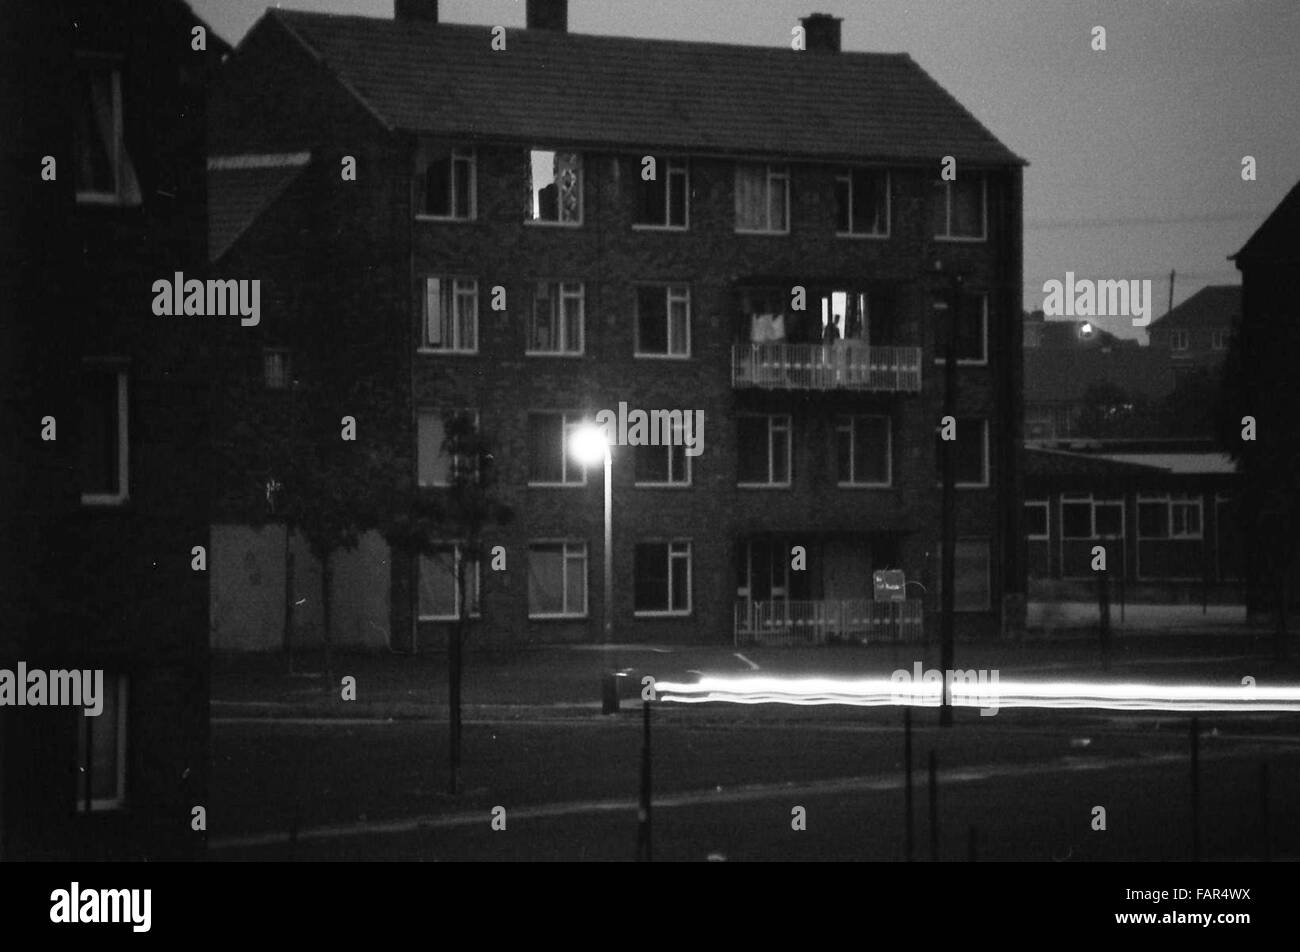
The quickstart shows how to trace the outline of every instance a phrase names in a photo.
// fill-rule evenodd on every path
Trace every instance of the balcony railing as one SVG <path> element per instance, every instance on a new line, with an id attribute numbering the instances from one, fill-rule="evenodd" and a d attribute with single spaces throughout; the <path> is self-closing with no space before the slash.
<path id="1" fill-rule="evenodd" d="M 892 601 L 859 600 L 771 601 L 764 602 L 741 600 L 735 604 L 734 640 L 736 645 L 751 644 L 778 646 L 796 646 L 825 644 L 832 640 L 860 642 L 915 642 L 923 640 L 923 609 L 921 600 Z"/>
<path id="2" fill-rule="evenodd" d="M 836 390 L 917 392 L 921 390 L 922 351 L 920 347 L 877 346 L 857 341 L 845 341 L 834 345 L 788 343 L 778 342 L 739 344 L 733 346 L 733 387 L 796 390 Z"/>

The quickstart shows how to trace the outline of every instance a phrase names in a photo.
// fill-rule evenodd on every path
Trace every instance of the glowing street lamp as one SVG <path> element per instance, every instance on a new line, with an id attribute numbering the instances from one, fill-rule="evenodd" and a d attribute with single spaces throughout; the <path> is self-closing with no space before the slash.
<path id="1" fill-rule="evenodd" d="M 611 450 L 604 429 L 594 424 L 588 423 L 575 428 L 569 438 L 569 452 L 577 462 L 585 467 L 591 467 L 603 462 L 604 468 L 604 643 L 608 647 L 612 642 L 613 614 L 612 571 L 612 497 Z"/>

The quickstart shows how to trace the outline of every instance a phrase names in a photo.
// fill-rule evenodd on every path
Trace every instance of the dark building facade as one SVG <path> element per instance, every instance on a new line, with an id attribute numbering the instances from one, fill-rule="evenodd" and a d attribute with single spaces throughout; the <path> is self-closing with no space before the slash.
<path id="1" fill-rule="evenodd" d="M 504 570 L 481 566 L 483 637 L 511 642 L 599 640 L 605 597 L 613 597 L 614 640 L 723 642 L 802 631 L 810 638 L 870 633 L 873 571 L 903 569 L 916 618 L 938 604 L 941 496 L 937 431 L 943 403 L 942 338 L 957 325 L 957 600 L 960 634 L 994 636 L 1021 624 L 1025 573 L 1020 542 L 1022 163 L 904 54 L 842 53 L 834 18 L 807 17 L 808 51 L 570 34 L 562 4 L 529 3 L 528 29 L 438 24 L 435 4 L 399 4 L 397 21 L 270 11 L 237 48 L 214 95 L 210 172 L 219 270 L 264 279 L 264 317 L 228 362 L 268 414 L 286 412 L 282 368 L 337 380 L 340 394 L 369 378 L 383 395 L 355 408 L 358 450 L 398 454 L 395 490 L 441 494 L 452 468 L 441 452 L 446 412 L 469 412 L 494 451 L 502 495 L 518 517 L 485 538 L 506 551 Z M 572 427 L 619 408 L 703 413 L 702 447 L 613 447 L 613 590 L 602 586 L 602 474 L 582 469 L 565 450 Z M 458 603 L 448 581 L 457 539 L 440 555 L 415 560 L 380 545 L 363 574 L 384 565 L 387 645 L 398 650 L 437 644 Z M 940 179 L 943 157 L 955 158 L 956 181 Z M 336 591 L 338 615 L 355 596 Z"/>
<path id="2" fill-rule="evenodd" d="M 180 272 L 199 277 L 205 261 L 204 82 L 227 48 L 180 1 L 7 3 L 3 22 L 5 121 L 6 255 L 3 295 L 10 345 L 5 347 L 5 422 L 18 445 L 3 461 L 6 623 L 0 637 L 0 669 L 103 671 L 100 715 L 89 718 L 76 706 L 0 706 L 0 853 L 7 859 L 179 859 L 201 853 L 205 833 L 194 829 L 192 808 L 206 804 L 208 583 L 193 549 L 208 546 L 207 491 L 202 451 L 207 435 L 206 337 L 212 329 L 203 318 L 159 318 L 151 309 L 153 282 Z"/>

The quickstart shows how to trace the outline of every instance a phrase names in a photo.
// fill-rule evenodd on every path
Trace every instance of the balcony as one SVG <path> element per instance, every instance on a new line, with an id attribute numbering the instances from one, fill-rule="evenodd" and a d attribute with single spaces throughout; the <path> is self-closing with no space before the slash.
<path id="1" fill-rule="evenodd" d="M 921 392 L 922 351 L 920 347 L 878 346 L 858 341 L 843 341 L 834 345 L 776 342 L 736 344 L 732 351 L 732 388 L 756 388 L 772 390 L 797 390 L 901 392 Z"/>
<path id="2" fill-rule="evenodd" d="M 892 601 L 856 600 L 775 601 L 760 602 L 745 600 L 736 601 L 734 619 L 734 641 L 736 645 L 791 646 L 822 645 L 832 640 L 871 643 L 919 642 L 923 640 L 923 613 L 921 600 Z"/>

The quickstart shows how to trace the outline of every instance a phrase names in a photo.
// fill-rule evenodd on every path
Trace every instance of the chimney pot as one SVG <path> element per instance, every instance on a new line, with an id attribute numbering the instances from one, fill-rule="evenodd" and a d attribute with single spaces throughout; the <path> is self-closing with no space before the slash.
<path id="1" fill-rule="evenodd" d="M 814 13 L 801 19 L 805 32 L 806 48 L 808 52 L 841 53 L 841 30 L 842 18 L 823 13 Z"/>
<path id="2" fill-rule="evenodd" d="M 567 0 L 527 0 L 526 7 L 526 28 L 531 29 L 544 29 L 567 32 L 567 11 L 568 5 Z"/>
<path id="3" fill-rule="evenodd" d="M 438 0 L 394 0 L 394 19 L 400 21 L 411 21 L 432 23 L 437 24 L 439 19 L 438 8 Z"/>

